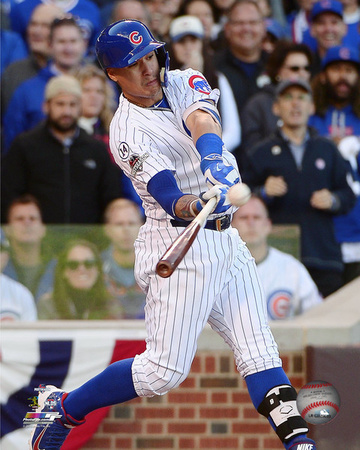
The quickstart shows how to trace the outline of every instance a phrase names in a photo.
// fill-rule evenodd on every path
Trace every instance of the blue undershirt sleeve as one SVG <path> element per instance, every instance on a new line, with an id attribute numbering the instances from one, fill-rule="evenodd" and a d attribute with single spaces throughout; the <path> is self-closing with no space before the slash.
<path id="1" fill-rule="evenodd" d="M 185 195 L 178 187 L 176 180 L 173 174 L 170 170 L 163 170 L 152 177 L 148 183 L 147 188 L 148 191 L 151 195 L 162 207 L 168 214 L 175 218 L 176 216 L 174 211 L 176 202 L 180 199 L 179 198 Z"/>

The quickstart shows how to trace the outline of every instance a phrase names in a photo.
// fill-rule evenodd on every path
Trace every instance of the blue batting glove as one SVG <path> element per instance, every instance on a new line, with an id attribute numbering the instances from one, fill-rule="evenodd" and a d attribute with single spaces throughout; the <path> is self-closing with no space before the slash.
<path id="1" fill-rule="evenodd" d="M 206 179 L 207 184 L 210 188 L 215 185 L 220 185 L 218 184 L 229 186 L 229 187 L 239 182 L 240 180 L 238 172 L 233 166 L 224 162 L 222 156 L 218 154 L 214 153 L 205 157 L 201 162 L 201 169 Z"/>
<path id="2" fill-rule="evenodd" d="M 220 214 L 226 211 L 232 206 L 227 197 L 228 189 L 229 191 L 229 186 L 221 185 L 217 184 L 209 190 L 204 193 L 200 194 L 200 198 L 196 206 L 199 212 L 210 198 L 215 197 L 217 198 L 217 202 L 214 208 L 211 213 L 214 214 Z"/>

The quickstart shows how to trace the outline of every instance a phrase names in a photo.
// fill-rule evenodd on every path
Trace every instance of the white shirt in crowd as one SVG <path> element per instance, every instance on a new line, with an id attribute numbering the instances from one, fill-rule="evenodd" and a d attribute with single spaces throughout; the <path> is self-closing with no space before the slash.
<path id="1" fill-rule="evenodd" d="M 266 258 L 261 263 L 257 264 L 258 272 L 264 288 L 265 295 L 269 320 L 278 320 L 292 318 L 297 315 L 301 314 L 305 311 L 322 302 L 322 298 L 318 291 L 317 287 L 303 264 L 291 255 L 269 246 L 269 252 Z"/>
<path id="2" fill-rule="evenodd" d="M 20 283 L 1 273 L 0 276 L 0 320 L 23 321 L 33 321 L 37 320 L 37 311 L 34 299 L 32 294 L 25 286 Z"/>

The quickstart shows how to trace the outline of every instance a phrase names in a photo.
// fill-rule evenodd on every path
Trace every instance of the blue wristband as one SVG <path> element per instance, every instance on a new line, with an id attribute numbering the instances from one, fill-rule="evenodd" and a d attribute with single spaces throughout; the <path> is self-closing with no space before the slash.
<path id="1" fill-rule="evenodd" d="M 207 156 L 211 154 L 218 154 L 220 157 L 222 154 L 222 148 L 224 144 L 221 138 L 217 135 L 213 133 L 206 133 L 199 138 L 196 143 L 196 148 L 200 155 L 202 160 Z"/>

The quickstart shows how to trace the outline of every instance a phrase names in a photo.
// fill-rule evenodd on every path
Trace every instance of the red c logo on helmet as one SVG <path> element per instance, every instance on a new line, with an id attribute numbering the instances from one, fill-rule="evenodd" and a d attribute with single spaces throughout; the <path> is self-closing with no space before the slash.
<path id="1" fill-rule="evenodd" d="M 136 45 L 138 45 L 143 41 L 143 37 L 140 35 L 138 31 L 132 31 L 129 36 L 130 42 Z"/>

